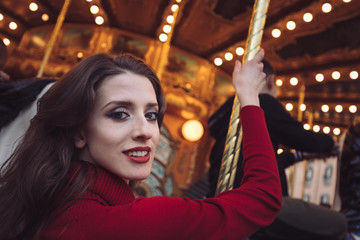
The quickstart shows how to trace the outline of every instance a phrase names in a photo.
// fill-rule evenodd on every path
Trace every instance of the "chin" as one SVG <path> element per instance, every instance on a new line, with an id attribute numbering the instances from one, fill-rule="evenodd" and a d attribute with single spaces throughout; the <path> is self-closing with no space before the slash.
<path id="1" fill-rule="evenodd" d="M 150 172 L 143 174 L 139 174 L 135 176 L 130 176 L 127 178 L 126 179 L 130 181 L 138 181 L 145 180 L 149 177 L 150 173 Z"/>

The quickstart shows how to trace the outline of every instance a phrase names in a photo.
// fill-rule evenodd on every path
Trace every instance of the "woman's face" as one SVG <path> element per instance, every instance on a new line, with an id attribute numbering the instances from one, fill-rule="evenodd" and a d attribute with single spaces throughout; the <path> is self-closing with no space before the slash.
<path id="1" fill-rule="evenodd" d="M 158 105 L 155 92 L 151 83 L 146 77 L 128 72 L 104 79 L 96 93 L 95 105 L 90 115 L 85 127 L 76 141 L 76 147 L 80 148 L 82 160 L 88 161 L 101 166 L 109 171 L 125 180 L 141 180 L 147 178 L 150 173 L 156 149 L 159 139 L 159 128 L 157 122 Z"/>

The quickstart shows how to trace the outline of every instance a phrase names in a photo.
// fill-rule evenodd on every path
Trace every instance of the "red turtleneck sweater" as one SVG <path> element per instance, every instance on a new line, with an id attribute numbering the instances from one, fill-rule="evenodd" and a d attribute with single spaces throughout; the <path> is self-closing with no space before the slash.
<path id="1" fill-rule="evenodd" d="M 281 190 L 277 167 L 271 142 L 267 132 L 262 110 L 258 107 L 252 106 L 247 106 L 241 109 L 240 116 L 243 128 L 244 168 L 245 174 L 240 188 L 224 192 L 213 198 L 192 201 L 187 198 L 164 197 L 140 198 L 135 198 L 130 188 L 123 180 L 103 169 L 97 169 L 97 175 L 89 191 L 61 214 L 42 232 L 41 239 L 74 239 L 78 240 L 103 239 L 164 239 L 168 240 L 185 239 L 243 239 L 262 227 L 271 224 L 281 207 Z"/>

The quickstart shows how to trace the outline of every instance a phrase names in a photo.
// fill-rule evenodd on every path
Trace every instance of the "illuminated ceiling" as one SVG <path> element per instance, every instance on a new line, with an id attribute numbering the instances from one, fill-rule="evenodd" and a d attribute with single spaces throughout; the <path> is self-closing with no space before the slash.
<path id="1" fill-rule="evenodd" d="M 314 114 L 314 121 L 321 125 L 347 127 L 360 110 L 360 78 L 355 74 L 360 72 L 360 1 L 356 0 L 349 1 L 337 0 L 328 1 L 331 5 L 331 9 L 326 10 L 325 0 L 274 0 L 270 2 L 262 45 L 266 52 L 266 57 L 273 65 L 283 83 L 279 92 L 279 99 L 285 104 L 290 102 L 296 106 L 298 99 L 300 86 L 303 82 L 306 87 L 305 104 Z M 173 33 L 172 44 L 179 48 L 208 60 L 212 63 L 216 57 L 222 58 L 223 64 L 218 67 L 230 74 L 235 60 L 224 60 L 224 53 L 231 52 L 236 59 L 235 50 L 239 47 L 244 47 L 252 11 L 253 0 L 182 0 L 178 19 Z M 102 16 L 104 20 L 103 26 L 113 27 L 157 39 L 162 30 L 161 25 L 169 11 L 169 6 L 175 2 L 167 0 L 94 0 L 90 2 L 83 0 L 73 0 L 64 23 L 95 24 L 95 16 Z M 54 24 L 65 0 L 34 0 L 38 7 L 37 11 L 29 11 L 30 0 L 0 0 L 0 13 L 4 16 L 0 23 L 0 37 L 9 39 L 15 45 L 19 43 L 24 32 L 28 29 L 41 25 Z M 98 5 L 99 13 L 93 14 L 89 10 L 92 5 Z M 290 20 L 297 26 L 292 30 L 288 30 L 286 26 Z M 303 19 L 305 13 L 311 13 L 312 21 L 307 22 Z M 292 76 L 298 79 L 298 85 L 293 86 L 289 83 Z M 281 34 L 278 38 L 272 36 L 274 28 L 280 30 Z M 318 73 L 323 74 L 323 79 L 320 83 L 314 79 Z M 11 20 L 17 24 L 17 28 L 12 30 L 8 27 Z M 322 104 L 328 104 L 329 110 L 326 114 L 321 109 Z M 340 113 L 335 111 L 335 105 L 342 105 L 344 110 Z M 352 113 L 347 109 L 352 105 L 357 106 L 357 112 Z M 41 16 L 45 13 L 50 17 L 47 21 L 43 21 Z M 334 71 L 339 73 L 339 78 L 332 76 Z M 354 79 L 349 78 L 351 72 L 355 75 Z M 307 122 L 307 114 L 303 115 Z"/>

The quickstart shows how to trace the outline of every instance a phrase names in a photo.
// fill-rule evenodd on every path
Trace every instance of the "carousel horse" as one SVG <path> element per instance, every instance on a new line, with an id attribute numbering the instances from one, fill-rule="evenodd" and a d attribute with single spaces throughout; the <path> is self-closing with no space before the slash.
<path id="1" fill-rule="evenodd" d="M 10 156 L 15 148 L 17 143 L 30 125 L 31 120 L 37 111 L 37 100 L 48 90 L 55 80 L 53 79 L 38 79 L 33 78 L 16 81 L 1 81 L 0 84 L 0 168 Z"/>

